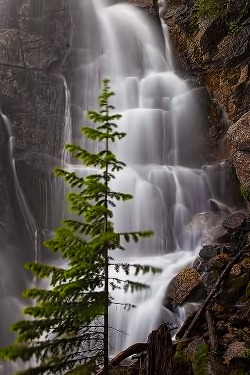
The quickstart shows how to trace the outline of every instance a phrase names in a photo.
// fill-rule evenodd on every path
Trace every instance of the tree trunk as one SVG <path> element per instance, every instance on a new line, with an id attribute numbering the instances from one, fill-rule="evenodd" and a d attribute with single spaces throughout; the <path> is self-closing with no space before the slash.
<path id="1" fill-rule="evenodd" d="M 172 369 L 173 365 L 172 341 L 168 324 L 164 324 L 159 327 L 159 329 L 152 332 L 149 337 L 148 342 L 147 355 L 145 360 L 142 365 L 140 370 L 139 375 L 172 375 L 173 373 Z"/>

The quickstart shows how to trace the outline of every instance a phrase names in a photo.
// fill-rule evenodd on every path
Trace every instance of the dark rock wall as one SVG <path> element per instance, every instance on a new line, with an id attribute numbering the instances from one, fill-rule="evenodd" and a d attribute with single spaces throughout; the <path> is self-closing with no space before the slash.
<path id="1" fill-rule="evenodd" d="M 64 140 L 64 132 L 66 89 L 64 79 L 61 75 L 62 66 L 67 55 L 70 41 L 71 23 L 69 8 L 70 3 L 66 0 L 23 0 L 17 1 L 0 1 L 0 82 L 1 86 L 0 101 L 1 112 L 6 115 L 12 123 L 15 140 L 14 153 L 16 161 L 18 176 L 21 185 L 25 190 L 25 185 L 35 187 L 35 180 L 51 175 L 51 167 L 57 164 L 62 152 L 62 147 Z M 36 197 L 37 203 L 36 207 L 32 207 L 35 215 L 40 209 L 42 204 L 36 191 L 32 194 Z M 7 143 L 7 136 L 4 131 L 2 122 L 1 127 L 1 133 Z M 4 175 L 3 167 L 0 159 L 0 173 Z M 6 189 L 3 184 L 2 189 Z"/>
<path id="2" fill-rule="evenodd" d="M 228 10 L 224 16 L 215 18 L 208 18 L 204 20 L 195 21 L 194 0 L 166 0 L 166 6 L 164 18 L 168 26 L 177 66 L 183 76 L 190 79 L 197 84 L 206 87 L 210 96 L 210 114 L 209 118 L 210 126 L 205 137 L 210 146 L 210 161 L 228 160 L 233 162 L 240 184 L 248 188 L 250 184 L 248 173 L 250 162 L 250 154 L 248 149 L 242 150 L 240 144 L 247 142 L 248 136 L 244 130 L 247 124 L 249 128 L 249 102 L 250 82 L 249 78 L 250 34 L 250 3 L 246 1 L 244 12 L 240 1 L 236 1 L 233 8 Z M 236 132 L 241 138 L 241 143 L 232 141 L 232 135 Z M 232 20 L 236 20 L 235 26 L 232 30 Z M 235 129 L 230 131 L 229 138 L 227 133 L 229 128 Z"/>
<path id="3" fill-rule="evenodd" d="M 62 73 L 63 65 L 68 53 L 71 34 L 71 18 L 69 10 L 70 2 L 65 0 L 0 0 L 0 110 L 7 118 L 0 117 L 0 277 L 1 281 L 0 286 L 1 313 L 0 315 L 1 345 L 7 344 L 11 339 L 8 326 L 19 318 L 18 313 L 21 309 L 18 298 L 27 285 L 31 276 L 25 272 L 22 266 L 25 262 L 39 257 L 39 245 L 43 240 L 43 228 L 54 228 L 62 213 L 58 212 L 56 219 L 52 219 L 53 204 L 60 199 L 60 185 L 52 175 L 53 166 L 58 165 L 61 157 L 64 141 L 64 130 L 66 103 L 66 86 Z M 10 138 L 11 131 L 6 121 L 10 121 L 13 128 L 14 142 Z M 10 152 L 10 145 L 14 145 L 13 155 L 15 160 L 15 165 Z M 30 236 L 29 225 L 33 225 L 34 233 Z M 20 192 L 23 193 L 24 200 L 20 203 Z M 9 373 L 6 368 L 5 374 Z"/>

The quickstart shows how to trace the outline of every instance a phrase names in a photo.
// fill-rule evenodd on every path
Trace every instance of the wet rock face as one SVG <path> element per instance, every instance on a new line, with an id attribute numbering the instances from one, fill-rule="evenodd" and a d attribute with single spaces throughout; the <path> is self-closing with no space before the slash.
<path id="1" fill-rule="evenodd" d="M 58 144 L 61 148 L 62 134 L 62 127 L 57 124 L 62 121 L 65 111 L 65 90 L 63 80 L 56 74 L 61 73 L 59 69 L 52 71 L 52 67 L 57 62 L 59 66 L 63 61 L 67 52 L 66 44 L 69 39 L 70 25 L 67 2 L 59 1 L 22 0 L 18 2 L 6 2 L 5 4 L 9 11 L 5 27 L 0 30 L 0 57 L 1 69 L 0 74 L 1 90 L 0 99 L 2 112 L 8 116 L 14 125 L 14 134 L 17 139 L 17 148 L 24 150 L 29 146 L 35 151 L 59 155 L 58 147 L 54 150 L 53 142 L 45 142 L 43 134 L 47 133 L 46 137 L 55 139 L 54 132 L 57 136 Z M 11 15 L 15 14 L 15 21 L 16 27 L 8 28 L 8 23 L 11 23 Z M 23 143 L 30 142 L 28 146 Z M 44 151 L 44 146 L 49 148 Z"/>
<path id="2" fill-rule="evenodd" d="M 141 7 L 145 9 L 150 13 L 155 16 L 157 15 L 158 11 L 158 0 L 113 0 L 114 3 L 123 3 L 121 2 L 132 4 Z"/>
<path id="3" fill-rule="evenodd" d="M 207 134 L 208 141 L 211 145 L 212 159 L 219 160 L 227 158 L 232 159 L 239 179 L 244 179 L 242 169 L 250 166 L 250 156 L 246 148 L 239 150 L 239 148 L 248 143 L 249 133 L 246 128 L 249 123 L 249 92 L 250 88 L 249 59 L 250 48 L 249 43 L 250 30 L 249 23 L 249 9 L 243 12 L 240 2 L 236 2 L 233 10 L 229 9 L 224 17 L 207 18 L 198 22 L 195 18 L 194 1 L 190 0 L 175 1 L 171 0 L 166 0 L 165 14 L 164 19 L 169 28 L 170 37 L 176 58 L 176 64 L 184 75 L 199 85 L 207 86 L 211 98 L 210 109 L 210 129 Z M 228 127 L 230 143 L 234 137 L 233 156 L 230 155 L 230 146 L 227 142 L 227 133 Z M 237 16 L 237 27 L 232 31 L 231 26 L 236 12 Z M 241 122 L 234 125 L 233 124 L 242 119 Z"/>
<path id="4" fill-rule="evenodd" d="M 71 34 L 71 19 L 69 9 L 70 0 L 0 0 L 0 110 L 4 116 L 0 115 L 0 221 L 1 273 L 12 275 L 11 286 L 1 285 L 0 298 L 5 313 L 0 316 L 1 345 L 9 344 L 12 340 L 9 331 L 9 325 L 20 317 L 16 315 L 17 305 L 8 304 L 10 300 L 16 301 L 26 287 L 30 276 L 23 269 L 23 264 L 34 259 L 35 255 L 34 249 L 35 241 L 29 234 L 29 229 L 26 221 L 28 217 L 35 228 L 53 228 L 60 222 L 62 211 L 53 209 L 56 200 L 63 200 L 62 188 L 52 175 L 52 171 L 55 165 L 59 165 L 65 139 L 64 132 L 66 101 L 66 86 L 62 74 L 64 62 L 68 53 Z M 39 231 L 34 230 L 33 234 L 40 244 L 45 238 L 45 232 L 41 231 L 41 241 Z M 24 198 L 22 206 L 18 198 L 16 181 Z M 14 148 L 15 170 L 13 166 L 13 158 L 10 154 L 11 144 Z M 15 278 L 13 274 L 13 266 L 16 270 Z M 10 143 L 10 135 L 14 134 Z M 54 213 L 58 216 L 53 220 Z"/>
<path id="5" fill-rule="evenodd" d="M 15 153 L 18 176 L 22 187 L 32 185 L 39 185 L 39 181 L 46 175 L 50 174 L 53 166 L 57 165 L 62 152 L 64 141 L 64 129 L 66 98 L 64 78 L 60 76 L 63 64 L 69 49 L 71 22 L 69 11 L 69 2 L 65 0 L 22 0 L 18 1 L 6 0 L 0 2 L 0 83 L 1 87 L 0 100 L 0 107 L 3 114 L 7 116 L 13 127 L 13 134 L 15 138 Z M 6 174 L 2 167 L 5 155 L 0 155 L 0 165 L 1 173 Z M 39 204 L 45 204 L 38 201 L 33 211 L 40 212 Z M 1 123 L 1 128 L 4 128 L 4 123 Z M 4 183 L 5 177 L 0 183 Z M 36 190 L 34 196 L 38 195 Z"/>
<path id="6" fill-rule="evenodd" d="M 249 50 L 249 42 L 250 28 L 246 26 L 239 27 L 234 33 L 230 31 L 230 22 L 227 17 L 210 18 L 197 22 L 195 16 L 194 1 L 189 0 L 177 1 L 167 0 L 166 11 L 164 18 L 170 29 L 170 35 L 180 68 L 186 73 L 193 75 L 199 75 L 210 90 L 213 96 L 218 100 L 229 115 L 232 120 L 238 119 L 240 115 L 247 111 L 248 103 L 247 93 L 244 91 L 249 85 L 249 75 L 247 66 Z M 247 12 L 243 14 L 242 10 L 236 8 L 235 11 L 241 13 L 241 18 L 238 22 L 243 25 L 247 24 L 249 16 Z"/>

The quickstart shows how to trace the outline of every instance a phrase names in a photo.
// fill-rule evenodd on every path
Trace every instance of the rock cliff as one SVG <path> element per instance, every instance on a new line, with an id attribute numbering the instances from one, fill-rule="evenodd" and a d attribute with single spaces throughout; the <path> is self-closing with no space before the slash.
<path id="1" fill-rule="evenodd" d="M 232 160 L 240 183 L 248 190 L 250 182 L 249 176 L 250 158 L 249 147 L 245 147 L 249 139 L 249 94 L 250 90 L 249 67 L 250 48 L 249 43 L 250 29 L 249 25 L 250 17 L 250 10 L 249 1 L 236 1 L 233 7 L 227 9 L 223 15 L 218 17 L 207 17 L 203 19 L 197 19 L 193 0 L 181 0 L 177 1 L 167 0 L 163 17 L 168 26 L 177 66 L 181 73 L 196 85 L 201 85 L 207 88 L 210 98 L 210 126 L 206 135 L 207 141 L 212 144 L 211 155 L 214 160 Z"/>

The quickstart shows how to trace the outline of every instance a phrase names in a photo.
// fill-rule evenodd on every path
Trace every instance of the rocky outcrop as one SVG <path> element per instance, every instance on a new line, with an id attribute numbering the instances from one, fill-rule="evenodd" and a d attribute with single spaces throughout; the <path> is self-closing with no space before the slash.
<path id="1" fill-rule="evenodd" d="M 176 329 L 168 324 L 163 324 L 149 335 L 147 344 L 138 343 L 138 354 L 133 358 L 132 365 L 119 364 L 111 371 L 112 375 L 125 373 L 130 375 L 157 374 L 179 375 L 185 373 L 192 375 L 198 373 L 216 375 L 229 375 L 242 374 L 249 369 L 250 329 L 249 325 L 250 313 L 250 247 L 249 243 L 250 225 L 250 218 L 247 212 L 240 211 L 225 217 L 221 226 L 227 231 L 227 236 L 223 233 L 225 243 L 213 243 L 204 245 L 201 249 L 191 268 L 187 268 L 178 273 L 169 283 L 163 303 L 166 307 L 166 300 L 170 308 L 174 311 L 176 306 L 181 306 L 189 301 L 199 300 L 199 304 L 196 304 L 196 311 L 192 312 L 175 335 L 175 340 L 171 339 L 171 330 Z M 203 294 L 199 292 L 198 287 L 202 289 Z"/>
<path id="2" fill-rule="evenodd" d="M 15 137 L 15 153 L 17 172 L 22 185 L 28 196 L 33 196 L 36 204 L 31 203 L 33 214 L 43 211 L 39 191 L 39 181 L 50 178 L 51 168 L 59 162 L 64 142 L 64 129 L 66 104 L 67 96 L 65 79 L 60 75 L 62 66 L 68 52 L 68 45 L 70 38 L 71 21 L 69 11 L 69 2 L 65 0 L 50 1 L 46 0 L 23 0 L 19 1 L 7 1 L 1 4 L 0 53 L 0 82 L 1 86 L 0 101 L 2 113 L 7 116 L 13 128 L 13 133 Z M 7 143 L 7 133 L 3 129 L 1 133 Z M 0 162 L 0 169 L 4 175 L 3 158 Z M 7 189 L 3 184 L 2 190 Z M 0 127 L 4 128 L 3 121 Z"/>
<path id="3" fill-rule="evenodd" d="M 249 121 L 249 94 L 250 86 L 249 61 L 250 51 L 249 44 L 250 28 L 249 24 L 250 16 L 249 2 L 245 2 L 244 8 L 241 1 L 234 3 L 233 7 L 229 7 L 224 15 L 219 17 L 208 17 L 202 20 L 197 18 L 194 5 L 194 0 L 182 0 L 176 1 L 166 0 L 164 19 L 168 26 L 177 67 L 184 76 L 189 79 L 194 85 L 207 87 L 211 99 L 210 104 L 210 128 L 206 135 L 207 141 L 211 144 L 210 151 L 211 160 L 222 160 L 229 159 L 233 161 L 240 183 L 247 186 L 249 178 L 245 175 L 250 165 L 250 155 L 246 149 L 238 149 L 248 142 L 248 134 L 245 130 Z M 241 146 L 233 140 L 237 131 L 241 138 Z M 232 152 L 228 138 L 233 144 Z"/>
<path id="4" fill-rule="evenodd" d="M 62 199 L 60 185 L 52 175 L 52 167 L 59 164 L 65 139 L 64 125 L 66 121 L 67 93 L 66 82 L 61 75 L 64 62 L 68 53 L 71 34 L 71 20 L 68 0 L 2 0 L 0 4 L 0 83 L 1 87 L 0 98 L 0 235 L 1 257 L 0 273 L 2 278 L 0 296 L 3 312 L 0 319 L 1 345 L 9 344 L 12 335 L 9 331 L 9 325 L 19 318 L 16 311 L 19 297 L 30 279 L 30 275 L 23 270 L 23 264 L 37 257 L 46 232 L 40 228 L 54 228 L 61 218 L 61 208 L 57 210 L 56 218 L 52 220 L 53 205 L 56 199 Z M 10 283 L 7 275 L 12 275 Z"/>
<path id="5" fill-rule="evenodd" d="M 142 8 L 146 10 L 151 14 L 154 16 L 158 16 L 158 0 L 116 0 L 116 2 L 123 3 L 121 2 L 129 3 Z"/>
<path id="6" fill-rule="evenodd" d="M 182 284 L 184 270 L 175 276 L 169 285 L 166 294 L 175 300 L 176 305 L 182 306 L 184 299 L 175 297 L 181 294 L 182 289 L 186 289 L 185 300 L 188 301 L 197 286 L 197 281 L 202 282 L 205 292 L 205 297 L 200 296 L 200 308 L 188 317 L 176 335 L 177 340 L 184 340 L 181 351 L 189 358 L 191 346 L 194 354 L 199 352 L 202 340 L 204 345 L 209 348 L 205 364 L 206 372 L 215 375 L 220 375 L 224 373 L 233 374 L 236 369 L 243 371 L 248 368 L 249 363 L 246 354 L 250 347 L 250 338 L 249 321 L 250 315 L 249 294 L 250 272 L 250 249 L 249 245 L 250 219 L 242 212 L 237 212 L 223 219 L 222 225 L 227 231 L 227 241 L 223 243 L 213 243 L 204 245 L 193 264 L 196 282 L 192 282 L 192 277 L 190 277 L 190 284 L 187 288 L 185 278 Z"/>
<path id="7" fill-rule="evenodd" d="M 250 194 L 249 196 L 250 188 L 250 112 L 247 112 L 234 124 L 229 128 L 228 133 L 228 138 L 231 144 L 232 144 L 231 155 L 235 166 L 239 181 L 242 187 L 242 192 L 245 197 L 249 210 L 250 208 Z"/>

